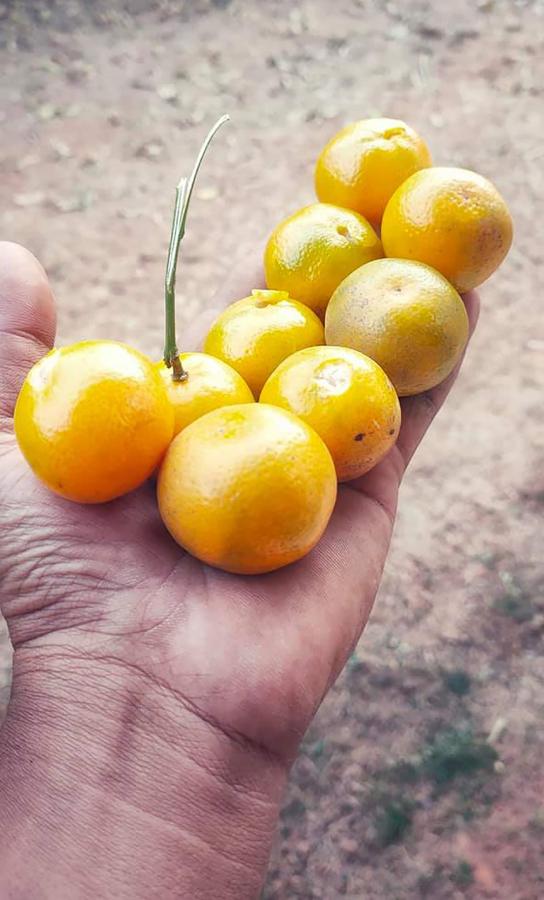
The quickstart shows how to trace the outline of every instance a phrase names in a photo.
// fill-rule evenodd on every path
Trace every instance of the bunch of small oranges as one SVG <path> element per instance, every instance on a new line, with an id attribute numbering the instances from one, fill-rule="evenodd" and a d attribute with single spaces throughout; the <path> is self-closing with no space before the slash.
<path id="1" fill-rule="evenodd" d="M 417 133 L 401 121 L 369 118 L 344 128 L 326 146 L 317 160 L 315 183 L 318 200 L 282 221 L 269 237 L 264 256 L 266 286 L 229 305 L 211 327 L 201 353 L 178 353 L 175 338 L 174 296 L 176 263 L 196 174 L 213 134 L 227 117 L 221 118 L 205 140 L 190 178 L 178 184 L 166 276 L 166 335 L 164 360 L 157 365 L 134 349 L 112 341 L 88 341 L 52 351 L 32 368 L 22 387 L 15 412 L 15 431 L 21 450 L 34 471 L 55 493 L 85 503 L 109 501 L 139 486 L 158 469 L 158 505 L 164 524 L 178 543 L 203 562 L 236 573 L 264 573 L 302 558 L 322 536 L 334 508 L 338 482 L 359 478 L 379 462 L 395 443 L 401 423 L 400 397 L 430 389 L 452 373 L 468 339 L 468 318 L 460 294 L 481 284 L 506 257 L 512 238 L 512 222 L 504 200 L 491 183 L 471 170 L 432 166 L 428 147 Z"/>

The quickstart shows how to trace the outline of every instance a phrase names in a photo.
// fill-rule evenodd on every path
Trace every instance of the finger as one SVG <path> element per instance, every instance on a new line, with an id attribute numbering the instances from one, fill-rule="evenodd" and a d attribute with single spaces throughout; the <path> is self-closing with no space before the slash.
<path id="1" fill-rule="evenodd" d="M 56 324 L 54 302 L 45 271 L 33 255 L 20 245 L 8 242 L 0 242 L 0 416 L 4 421 L 12 416 L 16 399 L 22 383 L 30 367 L 51 348 L 54 340 Z"/>
<path id="2" fill-rule="evenodd" d="M 431 390 L 411 397 L 403 398 L 401 402 L 402 410 L 402 423 L 397 445 L 402 455 L 404 466 L 407 466 L 416 449 L 450 391 L 459 373 L 466 349 L 454 370 L 446 380 Z M 472 335 L 477 323 L 480 307 L 478 294 L 473 291 L 463 296 L 469 319 L 469 340 Z"/>

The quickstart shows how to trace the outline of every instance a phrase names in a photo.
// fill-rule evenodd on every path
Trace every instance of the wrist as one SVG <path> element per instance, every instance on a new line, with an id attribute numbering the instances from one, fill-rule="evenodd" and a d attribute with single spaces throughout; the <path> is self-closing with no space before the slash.
<path id="1" fill-rule="evenodd" d="M 5 824 L 0 839 L 0 896 L 31 882 L 40 884 L 40 896 L 57 900 L 89 895 L 140 898 L 250 898 L 258 896 L 276 823 L 279 802 L 286 778 L 286 768 L 280 761 L 202 717 L 179 696 L 144 672 L 121 663 L 51 657 L 23 648 L 16 653 L 13 694 L 7 720 L 0 736 L 0 804 Z"/>

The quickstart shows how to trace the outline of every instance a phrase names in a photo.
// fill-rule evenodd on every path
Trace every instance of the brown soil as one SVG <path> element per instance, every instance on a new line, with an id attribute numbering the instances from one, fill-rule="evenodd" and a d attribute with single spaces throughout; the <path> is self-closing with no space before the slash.
<path id="1" fill-rule="evenodd" d="M 156 355 L 160 354 L 163 267 L 175 181 L 187 169 L 208 125 L 225 110 L 233 117 L 207 159 L 195 196 L 180 272 L 180 325 L 186 324 L 229 276 L 234 258 L 250 268 L 266 235 L 277 220 L 312 198 L 311 165 L 322 143 L 344 122 L 372 114 L 400 115 L 426 135 L 438 162 L 466 165 L 494 179 L 511 205 L 516 223 L 516 243 L 505 266 L 484 288 L 482 320 L 461 379 L 405 481 L 392 553 L 371 623 L 353 658 L 316 718 L 292 777 L 264 897 L 271 898 L 495 898 L 535 900 L 544 896 L 544 647 L 542 516 L 544 505 L 544 437 L 542 409 L 544 366 L 538 202 L 543 188 L 544 7 L 541 0 L 383 3 L 378 0 L 185 2 L 58 3 L 0 3 L 1 234 L 28 245 L 47 266 L 59 303 L 59 341 L 95 336 L 123 338 Z M 0 653 L 0 682 L 7 682 L 8 656 L 6 640 Z"/>

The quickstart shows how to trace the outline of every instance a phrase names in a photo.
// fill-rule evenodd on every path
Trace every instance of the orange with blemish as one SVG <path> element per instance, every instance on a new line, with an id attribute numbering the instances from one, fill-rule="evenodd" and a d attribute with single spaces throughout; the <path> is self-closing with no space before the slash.
<path id="1" fill-rule="evenodd" d="M 415 394 L 432 388 L 449 375 L 460 358 L 468 339 L 468 317 L 463 301 L 455 289 L 439 272 L 420 262 L 398 259 L 381 259 L 363 266 L 350 275 L 339 287 L 331 299 L 327 312 L 325 328 L 327 344 L 353 348 L 375 360 L 387 374 L 400 396 Z"/>
<path id="2" fill-rule="evenodd" d="M 340 481 L 351 480 L 369 471 L 389 450 L 396 440 L 400 426 L 400 406 L 396 391 L 384 371 L 371 359 L 355 350 L 343 347 L 321 346 L 300 351 L 286 359 L 272 374 L 266 383 L 261 394 L 261 402 L 277 405 L 298 415 L 318 433 L 330 451 Z"/>

